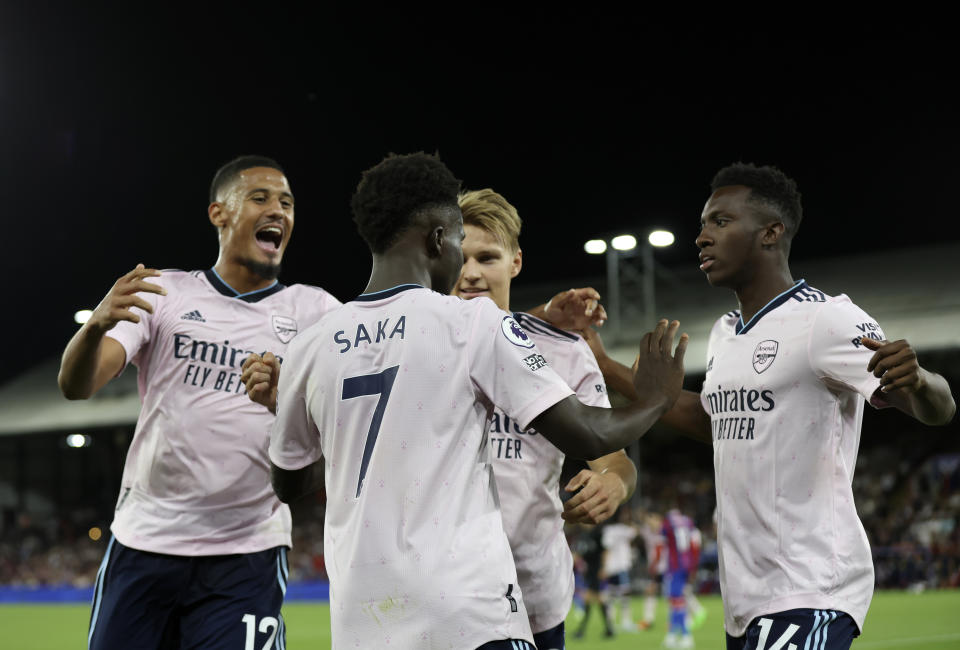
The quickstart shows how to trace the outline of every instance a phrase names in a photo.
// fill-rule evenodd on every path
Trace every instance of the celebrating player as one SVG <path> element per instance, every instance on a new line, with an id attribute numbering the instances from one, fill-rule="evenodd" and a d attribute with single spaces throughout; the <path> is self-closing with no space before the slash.
<path id="1" fill-rule="evenodd" d="M 734 290 L 741 308 L 719 318 L 710 334 L 706 376 L 701 394 L 685 391 L 663 421 L 714 446 L 720 573 L 728 648 L 752 650 L 759 647 L 803 647 L 812 639 L 829 639 L 821 648 L 847 649 L 861 628 L 874 590 L 873 566 L 867 538 L 854 506 L 851 486 L 865 401 L 876 407 L 893 406 L 928 425 L 941 425 L 951 421 L 956 407 L 948 385 L 941 376 L 921 368 L 908 341 L 887 342 L 879 325 L 844 295 L 830 296 L 791 276 L 788 261 L 790 246 L 803 214 L 795 182 L 773 167 L 735 164 L 718 171 L 701 217 L 700 265 L 711 285 Z M 607 357 L 596 334 L 587 332 L 609 385 L 635 398 L 628 369 Z"/>
<path id="2" fill-rule="evenodd" d="M 531 426 L 566 454 L 591 459 L 620 449 L 641 435 L 672 403 L 682 381 L 683 335 L 674 356 L 672 340 L 679 324 L 662 321 L 641 345 L 635 384 L 642 401 L 619 410 L 581 405 L 513 317 L 488 300 L 464 301 L 448 295 L 462 269 L 463 224 L 457 201 L 459 183 L 437 157 L 420 153 L 389 157 L 364 173 L 352 201 L 355 222 L 373 254 L 373 270 L 364 294 L 335 311 L 295 339 L 280 373 L 276 421 L 270 444 L 273 485 L 285 502 L 314 488 L 321 474 L 326 478 L 327 504 L 324 542 L 331 587 L 331 622 L 334 647 L 401 647 L 516 648 L 532 641 L 527 612 L 503 526 L 490 464 L 487 422 L 495 404 L 523 431 Z"/>
<path id="3" fill-rule="evenodd" d="M 564 648 L 564 621 L 570 609 L 574 587 L 572 557 L 564 534 L 561 513 L 570 521 L 596 524 L 609 518 L 632 493 L 636 483 L 636 469 L 623 450 L 588 462 L 589 467 L 573 478 L 566 487 L 568 491 L 581 490 L 562 506 L 557 487 L 565 455 L 535 430 L 523 429 L 498 407 L 489 424 L 491 455 L 504 523 L 537 648 Z M 461 194 L 458 200 L 464 223 L 463 257 L 465 262 L 452 294 L 465 299 L 489 297 L 500 309 L 509 312 L 511 280 L 521 272 L 522 254 L 519 244 L 521 220 L 514 206 L 490 188 Z M 605 385 L 593 354 L 582 338 L 522 311 L 512 315 L 544 356 L 545 361 L 575 392 L 581 403 L 609 408 Z"/>
<path id="4" fill-rule="evenodd" d="M 158 271 L 140 265 L 120 278 L 69 343 L 63 357 L 58 383 L 68 399 L 87 399 L 132 362 L 137 366 L 142 407 L 126 461 L 109 544 L 97 578 L 88 640 L 91 649 L 174 647 L 232 648 L 283 645 L 284 631 L 280 613 L 287 572 L 286 548 L 291 545 L 291 519 L 288 507 L 279 501 L 270 486 L 266 445 L 272 415 L 247 399 L 240 379 L 242 362 L 252 351 L 276 350 L 281 356 L 300 329 L 340 303 L 323 289 L 301 285 L 285 286 L 276 280 L 294 223 L 294 199 L 283 170 L 273 159 L 247 155 L 225 164 L 215 175 L 210 190 L 209 219 L 219 232 L 219 256 L 214 267 L 203 271 Z"/>

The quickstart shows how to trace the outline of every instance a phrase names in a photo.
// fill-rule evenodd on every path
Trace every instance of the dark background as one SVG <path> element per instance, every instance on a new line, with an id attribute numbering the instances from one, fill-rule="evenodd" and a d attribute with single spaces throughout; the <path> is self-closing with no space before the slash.
<path id="1" fill-rule="evenodd" d="M 388 152 L 437 151 L 467 188 L 493 187 L 514 203 L 524 219 L 522 283 L 603 274 L 603 260 L 583 253 L 583 241 L 608 230 L 667 226 L 677 233 L 679 243 L 657 257 L 669 266 L 696 265 L 693 242 L 711 176 L 734 160 L 776 164 L 799 182 L 806 216 L 792 251 L 795 260 L 957 239 L 954 189 L 960 176 L 956 40 L 946 16 L 877 14 L 862 16 L 768 14 L 625 14 L 608 7 L 499 9 L 449 4 L 442 15 L 412 6 L 302 9 L 276 4 L 213 6 L 205 3 L 180 11 L 162 6 L 99 9 L 38 3 L 20 6 L 0 6 L 0 190 L 6 246 L 0 262 L 14 295 L 3 324 L 13 371 L 60 352 L 74 330 L 73 311 L 95 305 L 117 277 L 139 262 L 162 268 L 204 269 L 216 260 L 216 235 L 206 216 L 208 182 L 219 165 L 238 154 L 263 153 L 285 165 L 297 199 L 296 226 L 281 280 L 321 285 L 344 301 L 361 292 L 369 271 L 369 256 L 350 219 L 349 199 L 360 173 Z M 958 276 L 951 260 L 930 260 L 944 266 L 945 281 Z M 878 281 L 896 269 L 877 268 Z"/>

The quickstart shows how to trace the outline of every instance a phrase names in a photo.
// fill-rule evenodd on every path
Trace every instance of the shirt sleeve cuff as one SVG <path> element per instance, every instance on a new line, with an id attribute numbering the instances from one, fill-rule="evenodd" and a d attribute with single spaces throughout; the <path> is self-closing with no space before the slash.
<path id="1" fill-rule="evenodd" d="M 512 414 L 513 419 L 517 422 L 521 429 L 527 429 L 532 421 L 546 410 L 571 395 L 575 395 L 575 393 L 567 387 L 553 386 L 548 390 L 518 411 Z"/>

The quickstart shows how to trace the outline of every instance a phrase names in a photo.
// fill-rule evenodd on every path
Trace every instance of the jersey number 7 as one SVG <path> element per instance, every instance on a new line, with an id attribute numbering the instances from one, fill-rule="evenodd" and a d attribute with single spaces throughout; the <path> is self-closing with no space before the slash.
<path id="1" fill-rule="evenodd" d="M 379 396 L 367 434 L 360 466 L 356 497 L 359 497 L 368 466 L 381 426 L 383 417 L 398 370 L 399 366 L 392 366 L 378 373 L 367 375 L 345 378 L 342 387 L 341 399 L 345 400 L 363 396 L 377 395 Z"/>

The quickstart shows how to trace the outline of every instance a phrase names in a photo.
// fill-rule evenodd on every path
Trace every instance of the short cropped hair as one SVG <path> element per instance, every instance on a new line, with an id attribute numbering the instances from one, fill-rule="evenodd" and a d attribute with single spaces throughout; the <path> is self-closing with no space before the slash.
<path id="1" fill-rule="evenodd" d="M 464 192 L 459 195 L 458 200 L 463 217 L 464 224 L 473 225 L 493 234 L 505 248 L 514 253 L 519 249 L 519 238 L 522 222 L 515 207 L 511 204 L 501 195 L 490 188 Z"/>
<path id="2" fill-rule="evenodd" d="M 751 163 L 738 162 L 730 165 L 717 172 L 711 183 L 711 191 L 730 186 L 746 186 L 751 190 L 748 201 L 759 203 L 775 212 L 784 223 L 788 240 L 796 234 L 802 219 L 801 195 L 797 188 L 796 182 L 774 166 L 757 166 Z"/>
<path id="3" fill-rule="evenodd" d="M 436 155 L 419 152 L 401 155 L 390 153 L 378 164 L 364 172 L 351 201 L 351 207 L 359 232 L 374 254 L 380 254 L 389 249 L 412 223 L 417 214 L 426 209 L 444 206 L 457 207 L 457 197 L 461 183 Z"/>
<path id="4" fill-rule="evenodd" d="M 283 168 L 273 159 L 258 155 L 245 155 L 237 157 L 221 166 L 216 173 L 211 184 L 209 194 L 209 202 L 214 203 L 223 189 L 234 183 L 241 172 L 254 167 L 263 167 L 275 169 L 285 175 Z"/>

